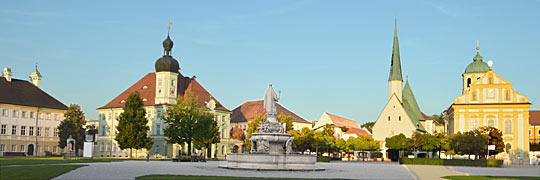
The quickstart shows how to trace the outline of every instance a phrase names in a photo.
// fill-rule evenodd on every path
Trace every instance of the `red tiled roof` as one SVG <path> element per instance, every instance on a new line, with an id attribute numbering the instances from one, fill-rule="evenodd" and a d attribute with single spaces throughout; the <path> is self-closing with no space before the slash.
<path id="1" fill-rule="evenodd" d="M 352 128 L 351 128 L 346 132 L 344 133 L 347 134 L 354 134 L 362 136 L 372 136 L 369 133 L 362 129 Z"/>
<path id="2" fill-rule="evenodd" d="M 121 102 L 127 100 L 129 94 L 135 91 L 139 91 L 141 99 L 147 99 L 143 102 L 145 106 L 149 106 L 162 105 L 160 104 L 155 104 L 155 96 L 156 82 L 155 73 L 153 72 L 147 74 L 141 79 L 108 103 L 106 105 L 97 109 L 118 108 L 124 107 L 124 103 Z M 198 104 L 201 106 L 205 106 L 205 102 L 212 98 L 216 103 L 216 110 L 229 111 L 224 106 L 193 78 L 184 77 L 182 74 L 179 74 L 178 79 L 177 90 L 178 96 L 182 96 L 184 101 L 188 98 L 185 93 L 188 89 L 196 96 L 198 97 Z"/>
<path id="3" fill-rule="evenodd" d="M 338 116 L 330 113 L 326 112 L 328 115 L 330 119 L 334 124 L 335 126 L 342 127 L 350 128 L 361 129 L 359 125 L 358 125 L 356 121 L 349 119 Z"/>
<path id="4" fill-rule="evenodd" d="M 529 124 L 532 125 L 540 125 L 540 110 L 530 110 L 529 113 Z"/>
<path id="5" fill-rule="evenodd" d="M 421 112 L 421 113 L 425 120 L 435 120 L 430 116 L 426 115 L 425 113 Z"/>
<path id="6" fill-rule="evenodd" d="M 232 110 L 231 120 L 231 123 L 246 122 L 248 122 L 254 119 L 257 114 L 261 114 L 265 115 L 267 113 L 264 109 L 264 101 L 262 100 L 257 100 L 255 101 L 248 101 L 244 103 L 236 108 Z M 278 114 L 284 113 L 283 114 L 288 116 L 292 116 L 292 120 L 293 122 L 302 123 L 307 123 L 311 124 L 312 123 L 304 119 L 298 115 L 284 107 L 278 103 L 276 105 L 276 110 Z"/>

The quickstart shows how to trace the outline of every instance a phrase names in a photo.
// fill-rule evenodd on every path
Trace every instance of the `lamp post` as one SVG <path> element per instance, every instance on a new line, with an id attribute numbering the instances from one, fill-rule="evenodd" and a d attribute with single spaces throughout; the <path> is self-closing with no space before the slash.
<path id="1" fill-rule="evenodd" d="M 402 149 L 401 158 L 405 157 L 404 156 L 404 149 L 405 143 L 403 140 L 401 144 L 402 145 Z"/>
<path id="2" fill-rule="evenodd" d="M 327 149 L 328 157 L 330 157 L 329 152 L 329 142 L 327 140 L 326 143 Z"/>

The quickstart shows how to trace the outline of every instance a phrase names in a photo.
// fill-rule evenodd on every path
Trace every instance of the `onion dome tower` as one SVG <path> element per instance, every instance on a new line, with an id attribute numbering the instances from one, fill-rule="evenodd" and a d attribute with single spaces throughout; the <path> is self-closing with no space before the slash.
<path id="1" fill-rule="evenodd" d="M 462 93 L 464 93 L 469 90 L 470 84 L 474 81 L 485 75 L 485 73 L 489 71 L 490 67 L 487 63 L 483 62 L 483 58 L 479 53 L 479 41 L 477 41 L 477 45 L 476 49 L 477 53 L 475 57 L 473 58 L 473 62 L 468 65 L 465 71 L 462 75 L 463 79 L 463 89 Z"/>
<path id="2" fill-rule="evenodd" d="M 155 62 L 156 78 L 155 104 L 176 104 L 177 92 L 178 77 L 180 72 L 179 64 L 177 60 L 172 57 L 172 53 L 173 41 L 171 40 L 168 32 L 167 38 L 163 41 L 164 55 Z M 168 28 L 170 32 L 170 25 L 173 24 L 169 22 Z"/>

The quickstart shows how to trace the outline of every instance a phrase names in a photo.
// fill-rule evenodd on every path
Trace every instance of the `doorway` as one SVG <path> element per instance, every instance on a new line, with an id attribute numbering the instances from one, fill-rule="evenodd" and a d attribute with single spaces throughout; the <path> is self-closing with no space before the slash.
<path id="1" fill-rule="evenodd" d="M 33 156 L 34 154 L 34 145 L 33 144 L 29 144 L 27 150 L 27 155 L 29 156 Z"/>

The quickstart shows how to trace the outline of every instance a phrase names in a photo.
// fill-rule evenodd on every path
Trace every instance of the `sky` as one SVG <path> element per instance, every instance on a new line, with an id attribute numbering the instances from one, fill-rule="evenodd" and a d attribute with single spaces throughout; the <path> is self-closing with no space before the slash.
<path id="1" fill-rule="evenodd" d="M 172 53 L 179 62 L 183 76 L 196 76 L 198 81 L 230 111 L 246 101 L 262 99 L 269 83 L 281 94 L 281 104 L 309 121 L 318 120 L 325 111 L 355 120 L 360 124 L 377 119 L 388 100 L 388 82 L 394 30 L 394 18 L 397 18 L 402 71 L 409 71 L 409 82 L 422 111 L 427 114 L 439 114 L 449 107 L 462 90 L 462 74 L 476 53 L 476 41 L 480 41 L 480 54 L 487 60 L 494 60 L 493 69 L 498 75 L 511 82 L 518 93 L 527 96 L 532 105 L 531 109 L 540 109 L 540 4 L 540 0 L 526 1 L 326 1 L 317 0 L 199 1 L 0 1 L 0 67 L 11 67 L 14 78 L 27 80 L 36 63 L 43 77 L 41 84 L 42 89 L 65 104 L 79 104 L 88 119 L 97 119 L 97 108 L 106 104 L 148 73 L 155 71 L 154 62 L 163 55 L 162 41 L 166 38 L 168 21 L 173 23 L 170 32 L 174 45 Z"/>

